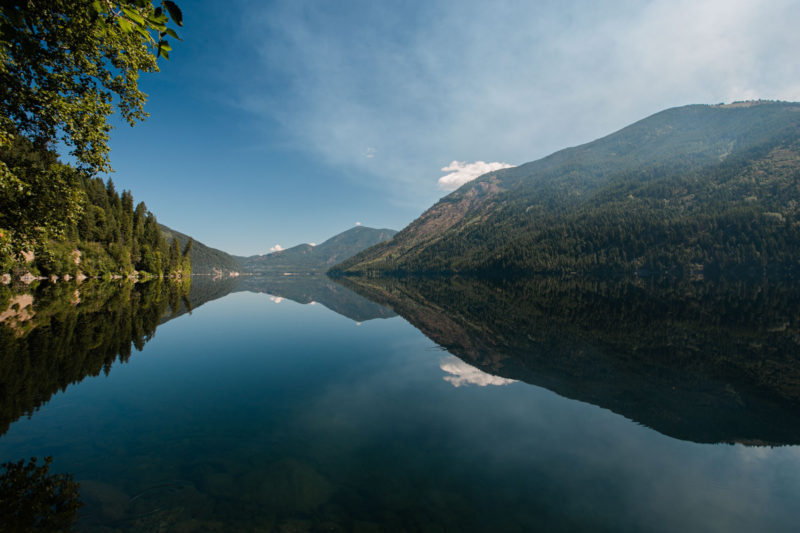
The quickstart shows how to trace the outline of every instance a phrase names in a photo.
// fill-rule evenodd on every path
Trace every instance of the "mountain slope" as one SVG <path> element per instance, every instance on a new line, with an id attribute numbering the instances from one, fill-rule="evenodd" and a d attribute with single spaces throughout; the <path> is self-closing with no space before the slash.
<path id="1" fill-rule="evenodd" d="M 798 222 L 800 159 L 800 104 L 776 102 L 752 102 L 720 106 L 695 105 L 666 110 L 591 143 L 557 152 L 545 158 L 513 168 L 487 173 L 442 199 L 388 242 L 371 248 L 338 265 L 332 272 L 340 274 L 430 273 L 482 273 L 592 271 L 681 270 L 745 268 L 756 269 L 795 265 L 800 257 L 800 226 Z"/>
<path id="2" fill-rule="evenodd" d="M 239 262 L 232 256 L 223 251 L 209 247 L 198 241 L 194 240 L 190 256 L 193 274 L 207 275 L 216 273 L 214 271 L 229 272 L 239 272 L 242 268 Z M 174 237 L 177 237 L 181 250 L 185 249 L 186 245 L 191 237 L 161 224 L 159 224 L 161 231 L 168 243 L 171 243 Z"/>
<path id="3" fill-rule="evenodd" d="M 303 272 L 324 272 L 334 265 L 373 245 L 383 242 L 392 238 L 397 232 L 390 229 L 377 229 L 361 226 L 356 226 L 329 239 L 318 245 L 303 244 L 277 252 L 264 255 L 245 258 L 241 260 L 245 270 L 258 273 L 263 272 L 281 273 L 286 272 L 298 273 Z"/>

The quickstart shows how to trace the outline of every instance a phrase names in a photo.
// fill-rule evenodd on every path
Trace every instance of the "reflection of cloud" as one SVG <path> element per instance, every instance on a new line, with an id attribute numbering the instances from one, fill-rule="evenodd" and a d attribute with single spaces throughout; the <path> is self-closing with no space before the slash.
<path id="1" fill-rule="evenodd" d="M 283 297 L 277 296 L 270 296 L 269 299 L 275 303 L 281 303 L 284 299 Z"/>
<path id="2" fill-rule="evenodd" d="M 440 169 L 444 172 L 450 172 L 438 180 L 439 188 L 447 191 L 451 191 L 456 189 L 462 185 L 486 173 L 505 168 L 509 168 L 513 166 L 506 163 L 477 161 L 472 163 L 462 162 L 454 160 L 447 166 Z"/>
<path id="3" fill-rule="evenodd" d="M 356 322 L 355 325 L 357 326 L 361 326 L 362 324 L 362 322 Z"/>
<path id="4" fill-rule="evenodd" d="M 501 386 L 516 382 L 515 380 L 504 378 L 486 373 L 466 363 L 454 356 L 450 355 L 442 360 L 440 364 L 441 369 L 451 375 L 442 377 L 455 387 L 459 387 L 463 385 L 472 384 L 483 387 L 488 385 Z"/>
<path id="5" fill-rule="evenodd" d="M 311 305 L 316 305 L 316 301 L 312 301 L 308 303 Z"/>
<path id="6" fill-rule="evenodd" d="M 277 244 L 272 247 L 268 250 L 272 253 L 273 252 L 278 252 L 284 250 L 284 249 L 281 245 Z"/>

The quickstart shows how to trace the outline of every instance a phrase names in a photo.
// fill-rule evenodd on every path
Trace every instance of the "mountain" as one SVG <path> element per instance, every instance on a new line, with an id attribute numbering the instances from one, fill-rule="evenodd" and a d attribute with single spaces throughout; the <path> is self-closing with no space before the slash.
<path id="1" fill-rule="evenodd" d="M 268 254 L 240 259 L 245 270 L 254 273 L 282 273 L 286 272 L 299 273 L 325 272 L 334 265 L 349 258 L 364 249 L 392 238 L 398 232 L 390 229 L 377 229 L 361 226 L 356 226 L 329 239 L 319 245 L 303 244 L 280 251 Z"/>
<path id="2" fill-rule="evenodd" d="M 362 295 L 394 310 L 437 344 L 464 362 L 455 367 L 469 365 L 478 371 L 464 374 L 482 377 L 481 383 L 503 383 L 513 379 L 546 388 L 560 395 L 603 407 L 672 437 L 697 442 L 735 442 L 760 445 L 800 444 L 800 370 L 797 345 L 800 320 L 800 288 L 796 283 L 692 280 L 669 283 L 638 279 L 599 280 L 581 277 L 556 278 L 543 276 L 502 280 L 455 277 L 437 279 L 352 277 L 336 280 Z"/>
<path id="3" fill-rule="evenodd" d="M 675 271 L 681 272 L 745 270 L 758 272 L 795 267 L 800 259 L 800 186 L 800 104 L 758 101 L 715 106 L 697 105 L 668 109 L 588 144 L 562 150 L 540 160 L 488 173 L 447 195 L 389 241 L 370 248 L 335 267 L 333 274 L 469 273 L 478 274 L 514 273 Z"/>
<path id="4" fill-rule="evenodd" d="M 172 229 L 160 223 L 159 225 L 162 234 L 168 243 L 172 242 L 173 238 L 177 237 L 181 250 L 185 249 L 186 245 L 190 239 L 194 240 L 190 255 L 191 265 L 193 274 L 207 275 L 218 273 L 228 273 L 241 271 L 242 267 L 237 259 L 223 251 L 209 247 L 189 236 Z"/>

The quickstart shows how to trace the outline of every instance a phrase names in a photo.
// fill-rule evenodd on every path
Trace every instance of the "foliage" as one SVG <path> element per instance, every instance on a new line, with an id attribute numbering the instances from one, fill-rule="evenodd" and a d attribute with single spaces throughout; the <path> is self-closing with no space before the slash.
<path id="1" fill-rule="evenodd" d="M 9 247 L 5 254 L 18 254 L 24 249 L 31 249 L 36 242 L 52 237 L 63 237 L 66 230 L 80 218 L 84 196 L 80 187 L 80 175 L 70 166 L 61 164 L 53 151 L 37 150 L 27 138 L 17 136 L 8 146 L 0 147 L 0 158 L 13 175 L 14 179 L 0 179 L 0 228 L 5 228 L 4 235 Z"/>
<path id="2" fill-rule="evenodd" d="M 32 458 L 27 464 L 23 461 L 3 463 L 0 475 L 0 517 L 5 531 L 14 531 L 57 532 L 72 531 L 72 527 L 77 519 L 77 511 L 82 505 L 79 499 L 79 484 L 75 482 L 70 474 L 49 474 L 49 468 L 52 462 L 52 457 L 46 457 L 43 464 L 39 466 L 36 458 Z"/>
<path id="3" fill-rule="evenodd" d="M 115 103 L 123 118 L 132 125 L 146 116 L 143 107 L 146 95 L 137 88 L 140 73 L 158 71 L 157 57 L 168 57 L 171 47 L 166 37 L 178 38 L 176 31 L 168 26 L 171 17 L 174 24 L 182 25 L 182 13 L 172 1 L 163 1 L 157 8 L 150 0 L 48 0 L 44 8 L 40 2 L 13 0 L 4 3 L 0 17 L 0 145 L 8 145 L 11 136 L 22 135 L 31 140 L 37 149 L 43 150 L 57 141 L 69 146 L 80 168 L 90 174 L 110 170 L 107 144 L 110 127 L 107 121 Z M 2 170 L 0 179 L 10 181 L 13 177 L 7 168 Z"/>
<path id="4" fill-rule="evenodd" d="M 0 188 L 0 225 L 8 244 L 0 250 L 0 261 L 5 272 L 10 271 L 25 249 L 34 251 L 36 259 L 30 266 L 40 273 L 76 276 L 79 271 L 88 276 L 111 275 L 129 275 L 135 270 L 157 275 L 187 276 L 192 272 L 188 253 L 170 249 L 153 214 L 148 211 L 144 203 L 135 205 L 130 191 L 117 192 L 111 179 L 106 184 L 99 178 L 90 178 L 59 162 L 54 152 L 38 150 L 26 138 L 18 137 L 10 148 L 0 152 L 21 179 L 18 187 Z"/>
<path id="5" fill-rule="evenodd" d="M 170 263 L 165 258 L 170 250 L 160 235 L 154 218 L 143 206 L 134 210 L 130 193 L 124 193 L 121 199 L 112 188 L 106 193 L 104 183 L 89 179 L 97 172 L 110 170 L 108 156 L 108 118 L 115 106 L 131 125 L 147 116 L 143 107 L 146 95 L 138 89 L 139 73 L 157 71 L 157 57 L 169 58 L 170 40 L 179 38 L 169 22 L 182 26 L 182 13 L 174 2 L 166 0 L 157 5 L 148 0 L 52 0 L 45 3 L 23 0 L 4 2 L 0 16 L 0 271 L 29 268 L 39 273 L 76 274 L 74 249 L 85 255 L 80 270 L 91 275 L 129 273 L 136 267 L 158 276 L 163 272 L 188 273 L 183 256 Z M 60 163 L 52 147 L 59 143 L 71 150 L 76 166 Z M 36 264 L 24 265 L 22 252 L 36 252 Z"/>

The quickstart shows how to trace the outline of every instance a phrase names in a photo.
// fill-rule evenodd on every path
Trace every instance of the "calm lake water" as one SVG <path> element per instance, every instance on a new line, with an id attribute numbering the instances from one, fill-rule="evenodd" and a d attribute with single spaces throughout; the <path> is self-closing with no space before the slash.
<path id="1" fill-rule="evenodd" d="M 158 298 L 137 287 L 103 291 L 72 286 L 60 298 L 35 295 L 32 317 L 18 314 L 3 329 L 3 411 L 8 429 L 0 438 L 0 462 L 52 455 L 52 472 L 69 472 L 80 485 L 79 531 L 795 531 L 800 516 L 800 427 L 795 379 L 799 370 L 796 308 L 786 308 L 793 295 L 773 286 L 728 286 L 710 292 L 696 283 L 687 304 L 663 289 L 565 286 L 558 288 L 470 285 L 369 287 L 360 291 L 376 304 L 328 280 L 249 280 L 196 283 L 191 292 Z M 143 348 L 121 359 L 108 334 Z M 97 333 L 117 320 L 133 335 Z M 753 370 L 753 355 L 764 352 L 770 371 Z M 10 393 L 22 379 L 49 383 Z M 8 361 L 13 357 L 32 357 L 32 368 Z M 128 301 L 141 302 L 133 314 L 118 310 Z M 86 320 L 73 316 L 82 305 L 91 308 Z M 134 314 L 150 313 L 139 326 Z M 745 309 L 729 309 L 747 299 Z"/>

